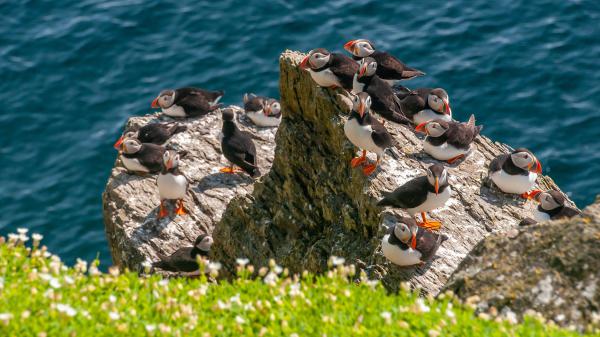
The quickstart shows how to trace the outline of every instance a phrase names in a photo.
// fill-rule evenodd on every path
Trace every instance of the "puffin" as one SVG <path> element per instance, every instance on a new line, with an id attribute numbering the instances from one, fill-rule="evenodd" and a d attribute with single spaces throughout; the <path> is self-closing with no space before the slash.
<path id="1" fill-rule="evenodd" d="M 275 99 L 256 95 L 251 93 L 246 93 L 243 98 L 245 112 L 247 117 L 256 125 L 260 127 L 271 127 L 278 126 L 280 123 L 282 118 L 281 107 L 280 103 Z"/>
<path id="2" fill-rule="evenodd" d="M 372 100 L 372 110 L 380 115 L 385 119 L 397 123 L 406 125 L 412 122 L 404 115 L 399 98 L 395 94 L 390 85 L 376 75 L 377 65 L 376 61 L 370 57 L 366 57 L 360 61 L 358 71 L 354 74 L 353 81 L 352 93 L 355 94 L 362 92 L 368 93 Z"/>
<path id="3" fill-rule="evenodd" d="M 581 214 L 580 211 L 567 205 L 565 205 L 566 199 L 561 192 L 554 190 L 550 190 L 545 192 L 533 191 L 533 199 L 540 203 L 533 213 L 534 219 L 538 222 L 544 222 L 542 221 L 570 218 Z"/>
<path id="4" fill-rule="evenodd" d="M 199 256 L 208 257 L 213 241 L 212 237 L 206 234 L 203 234 L 197 237 L 192 247 L 184 247 L 180 248 L 170 255 L 166 256 L 158 254 L 160 261 L 154 262 L 153 267 L 168 271 L 177 272 L 193 272 L 199 269 L 197 258 Z"/>
<path id="5" fill-rule="evenodd" d="M 434 256 L 441 244 L 449 238 L 445 235 L 430 231 L 419 227 L 413 218 L 407 217 L 402 217 L 398 223 L 390 227 L 387 233 L 382 240 L 382 251 L 385 257 L 393 263 L 400 266 L 422 265 L 431 260 Z"/>
<path id="6" fill-rule="evenodd" d="M 256 160 L 256 149 L 249 133 L 239 130 L 234 121 L 235 114 L 232 109 L 224 109 L 222 113 L 223 124 L 222 129 L 223 137 L 221 143 L 222 152 L 226 159 L 230 162 L 231 166 L 220 169 L 220 172 L 232 174 L 236 172 L 233 165 L 240 167 L 242 171 L 247 173 L 252 177 L 257 177 L 261 175 Z"/>
<path id="7" fill-rule="evenodd" d="M 541 174 L 542 168 L 540 161 L 534 156 L 532 152 L 524 148 L 517 148 L 509 154 L 503 154 L 498 156 L 492 160 L 489 166 L 489 177 L 502 192 L 510 194 L 517 194 L 526 199 L 530 199 L 535 195 L 536 191 L 528 192 L 534 187 L 538 174 Z"/>
<path id="8" fill-rule="evenodd" d="M 203 116 L 217 109 L 221 106 L 218 102 L 224 94 L 224 91 L 212 91 L 191 87 L 186 87 L 173 90 L 169 89 L 161 91 L 159 95 L 152 101 L 151 108 L 161 108 L 163 113 L 168 116 L 175 117 L 198 117 Z"/>
<path id="9" fill-rule="evenodd" d="M 161 172 L 160 173 L 157 178 L 157 183 L 160 199 L 160 205 L 158 217 L 160 219 L 168 216 L 168 212 L 164 204 L 165 200 L 177 200 L 177 207 L 175 211 L 175 215 L 183 215 L 187 214 L 184 208 L 184 204 L 183 200 L 187 193 L 188 189 L 188 180 L 178 169 L 180 156 L 175 150 L 168 150 L 164 152 Z"/>
<path id="10" fill-rule="evenodd" d="M 165 123 L 150 123 L 141 127 L 134 127 L 125 131 L 113 146 L 115 149 L 120 150 L 122 142 L 126 138 L 136 138 L 142 143 L 149 143 L 159 145 L 163 145 L 169 138 L 178 133 L 185 131 L 187 127 L 174 122 L 169 122 Z"/>
<path id="11" fill-rule="evenodd" d="M 405 87 L 393 87 L 397 97 L 401 100 L 402 110 L 406 116 L 412 120 L 416 125 L 432 120 L 439 119 L 447 121 L 452 121 L 452 112 L 449 101 L 449 97 L 446 91 L 442 88 L 420 88 L 407 91 Z"/>
<path id="12" fill-rule="evenodd" d="M 121 151 L 121 161 L 126 169 L 131 172 L 156 173 L 160 171 L 162 166 L 163 155 L 165 152 L 165 148 L 159 145 L 148 143 L 143 143 L 135 138 L 124 138 L 120 145 Z"/>
<path id="13" fill-rule="evenodd" d="M 370 113 L 371 99 L 367 92 L 362 92 L 353 97 L 353 105 L 351 114 L 344 126 L 344 132 L 347 138 L 356 146 L 362 149 L 362 157 L 357 157 L 352 159 L 351 163 L 352 169 L 362 164 L 366 161 L 366 154 L 368 150 L 377 154 L 377 161 L 373 164 L 366 165 L 363 169 L 363 173 L 366 175 L 373 173 L 383 156 L 386 149 L 392 146 L 392 138 L 384 126 L 376 118 L 372 117 Z"/>
<path id="14" fill-rule="evenodd" d="M 378 66 L 376 74 L 381 78 L 392 84 L 400 80 L 406 80 L 425 75 L 425 73 L 419 70 L 409 67 L 401 61 L 389 53 L 377 50 L 371 41 L 364 39 L 357 39 L 347 42 L 344 46 L 345 50 L 352 54 L 354 60 L 358 61 L 366 57 L 372 57 L 377 62 Z"/>
<path id="15" fill-rule="evenodd" d="M 415 130 L 418 132 L 423 132 L 428 135 L 423 141 L 423 150 L 435 159 L 445 161 L 451 164 L 469 154 L 471 150 L 471 145 L 482 129 L 481 125 L 475 126 L 475 116 L 471 115 L 467 123 L 460 123 L 455 121 L 433 120 L 419 124 Z"/>
<path id="16" fill-rule="evenodd" d="M 437 163 L 428 167 L 427 174 L 410 180 L 390 193 L 384 194 L 384 198 L 378 202 L 377 206 L 391 206 L 404 209 L 416 220 L 416 214 L 421 212 L 422 221 L 416 223 L 421 227 L 431 230 L 438 230 L 441 226 L 441 222 L 428 220 L 426 217 L 426 212 L 444 206 L 451 196 L 451 188 L 449 184 L 447 171 L 443 165 Z"/>
<path id="17" fill-rule="evenodd" d="M 302 60 L 299 67 L 309 72 L 313 80 L 320 86 L 334 89 L 340 87 L 349 91 L 352 89 L 352 79 L 358 68 L 357 62 L 342 54 L 332 53 L 323 48 L 318 48 L 310 51 Z"/>

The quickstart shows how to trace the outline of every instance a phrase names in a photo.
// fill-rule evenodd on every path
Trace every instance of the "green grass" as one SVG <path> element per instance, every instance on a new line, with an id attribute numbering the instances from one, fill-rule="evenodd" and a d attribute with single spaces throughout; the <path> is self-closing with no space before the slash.
<path id="1" fill-rule="evenodd" d="M 545 324 L 536 319 L 528 318 L 521 324 L 513 324 L 499 318 L 476 318 L 471 310 L 448 294 L 438 299 L 420 298 L 410 291 L 403 291 L 396 295 L 389 295 L 380 284 L 363 279 L 359 284 L 352 281 L 353 267 L 337 266 L 326 275 L 316 276 L 305 273 L 302 277 L 285 277 L 286 272 L 273 264 L 270 269 L 264 268 L 258 273 L 267 276 L 251 279 L 245 276 L 249 274 L 248 267 L 240 269 L 240 277 L 232 282 L 210 283 L 206 278 L 190 279 L 162 279 L 157 276 L 141 277 L 133 273 L 118 274 L 114 269 L 101 274 L 93 263 L 87 269 L 82 261 L 69 269 L 35 240 L 31 249 L 13 239 L 0 245 L 0 336 L 291 336 L 556 336 L 578 336 L 576 333 Z"/>

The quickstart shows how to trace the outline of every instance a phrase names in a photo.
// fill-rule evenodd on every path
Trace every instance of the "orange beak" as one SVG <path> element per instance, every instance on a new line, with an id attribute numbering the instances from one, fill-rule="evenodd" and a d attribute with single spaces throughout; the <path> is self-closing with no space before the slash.
<path id="1" fill-rule="evenodd" d="M 412 249 L 416 249 L 417 242 L 416 237 L 416 233 L 413 232 L 412 235 L 411 243 L 410 245 Z"/>
<path id="2" fill-rule="evenodd" d="M 267 106 L 263 108 L 263 113 L 266 117 L 267 116 L 270 114 L 271 110 L 270 106 Z"/>
<path id="3" fill-rule="evenodd" d="M 427 121 L 416 126 L 415 130 L 416 132 L 420 132 L 428 134 L 428 132 L 426 126 L 428 123 Z"/>
<path id="4" fill-rule="evenodd" d="M 156 98 L 152 101 L 151 106 L 153 108 L 159 108 L 158 101 L 158 97 Z"/>
<path id="5" fill-rule="evenodd" d="M 344 45 L 344 49 L 349 52 L 353 54 L 354 54 L 354 46 L 356 42 L 356 40 L 351 40 Z"/>
<path id="6" fill-rule="evenodd" d="M 435 179 L 435 184 L 434 186 L 436 195 L 440 194 L 439 193 L 439 179 L 437 176 Z"/>
<path id="7" fill-rule="evenodd" d="M 123 134 L 114 144 L 113 146 L 116 150 L 120 150 L 121 149 L 121 145 L 123 142 L 124 138 Z"/>
<path id="8" fill-rule="evenodd" d="M 299 66 L 301 70 L 302 69 L 308 69 L 308 65 L 309 55 L 308 55 L 304 57 Z"/>
<path id="9" fill-rule="evenodd" d="M 452 113 L 450 106 L 448 102 L 449 101 L 444 101 L 444 114 L 449 115 L 453 114 Z"/>
<path id="10" fill-rule="evenodd" d="M 539 195 L 540 195 L 542 191 L 540 190 L 534 190 L 529 193 L 530 200 L 531 199 L 532 199 L 538 202 L 539 202 Z"/>
<path id="11" fill-rule="evenodd" d="M 361 101 L 359 104 L 358 108 L 358 112 L 361 118 L 364 116 L 365 108 L 365 106 L 363 102 Z"/>
<path id="12" fill-rule="evenodd" d="M 359 76 L 359 78 L 363 76 L 366 71 L 366 67 L 367 69 L 366 65 L 363 65 L 359 70 L 358 78 Z"/>
<path id="13" fill-rule="evenodd" d="M 168 170 L 172 168 L 172 160 L 168 160 L 166 164 L 167 171 Z"/>
<path id="14" fill-rule="evenodd" d="M 542 172 L 542 168 L 541 164 L 537 158 L 535 158 L 535 164 L 530 164 L 528 168 L 529 170 L 529 171 L 539 174 L 543 173 Z M 535 166 L 535 169 L 532 168 Z"/>

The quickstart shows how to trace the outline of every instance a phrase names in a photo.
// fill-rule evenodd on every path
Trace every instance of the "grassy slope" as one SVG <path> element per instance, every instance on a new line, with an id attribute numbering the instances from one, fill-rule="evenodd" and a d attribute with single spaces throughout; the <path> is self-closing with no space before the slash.
<path id="1" fill-rule="evenodd" d="M 21 244 L 0 244 L 0 336 L 113 336 L 117 335 L 138 336 L 156 335 L 193 336 L 296 336 L 506 336 L 574 336 L 578 334 L 547 326 L 532 318 L 519 325 L 512 325 L 505 321 L 499 322 L 474 317 L 472 310 L 460 304 L 449 296 L 437 300 L 418 298 L 411 292 L 402 292 L 398 295 L 388 295 L 381 286 L 374 282 L 351 283 L 347 281 L 352 268 L 340 266 L 324 276 L 305 275 L 300 281 L 287 277 L 274 277 L 274 273 L 265 278 L 250 280 L 242 276 L 231 283 L 212 284 L 203 279 L 176 279 L 164 280 L 156 276 L 144 278 L 132 273 L 118 275 L 117 273 L 100 274 L 95 267 L 85 268 L 82 262 L 72 268 L 63 267 L 58 258 L 41 249 L 26 248 Z"/>

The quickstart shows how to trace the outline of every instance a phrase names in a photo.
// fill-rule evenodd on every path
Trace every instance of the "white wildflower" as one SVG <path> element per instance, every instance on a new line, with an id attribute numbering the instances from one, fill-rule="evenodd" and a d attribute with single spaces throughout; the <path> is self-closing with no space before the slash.
<path id="1" fill-rule="evenodd" d="M 290 333 L 290 337 L 298 337 L 300 336 L 296 333 L 292 333 L 291 335 Z"/>
<path id="2" fill-rule="evenodd" d="M 289 296 L 293 297 L 301 294 L 301 287 L 300 283 L 294 283 L 290 285 Z"/>
<path id="3" fill-rule="evenodd" d="M 392 316 L 390 312 L 386 311 L 383 312 L 379 315 L 385 320 L 386 324 L 390 324 L 391 322 L 391 318 Z"/>
<path id="4" fill-rule="evenodd" d="M 430 310 L 429 306 L 426 305 L 424 299 L 419 297 L 419 298 L 416 299 L 415 304 L 416 311 L 422 313 L 426 313 L 430 311 Z"/>
<path id="5" fill-rule="evenodd" d="M 43 257 L 46 258 L 48 258 L 52 256 L 52 254 L 50 252 L 46 251 L 43 252 Z"/>
<path id="6" fill-rule="evenodd" d="M 5 280 L 4 277 L 0 277 L 0 290 L 4 288 L 4 284 Z"/>
<path id="7" fill-rule="evenodd" d="M 167 279 L 163 279 L 159 281 L 158 284 L 163 287 L 168 287 L 169 283 L 169 280 Z"/>
<path id="8" fill-rule="evenodd" d="M 231 308 L 231 304 L 230 303 L 226 303 L 220 300 L 218 300 L 217 303 L 217 307 L 222 310 L 226 310 Z"/>
<path id="9" fill-rule="evenodd" d="M 11 318 L 12 320 L 13 315 L 10 313 L 0 313 L 0 321 L 6 324 Z"/>
<path id="10" fill-rule="evenodd" d="M 19 235 L 12 233 L 10 233 L 7 235 L 9 242 L 14 242 L 18 241 L 19 237 Z"/>
<path id="11" fill-rule="evenodd" d="M 152 332 L 156 330 L 156 325 L 152 324 L 149 324 L 145 325 L 145 328 L 147 332 Z"/>
<path id="12" fill-rule="evenodd" d="M 111 311 L 109 314 L 110 319 L 113 320 L 118 320 L 120 317 L 119 313 L 114 311 Z"/>
<path id="13" fill-rule="evenodd" d="M 146 273 L 149 273 L 151 270 L 152 266 L 152 262 L 147 260 L 146 260 L 142 262 L 141 265 L 144 269 L 145 274 Z"/>
<path id="14" fill-rule="evenodd" d="M 66 304 L 63 304 L 59 303 L 57 304 L 56 305 L 56 310 L 67 315 L 67 316 L 72 317 L 76 315 L 77 311 L 72 307 Z"/>
<path id="15" fill-rule="evenodd" d="M 75 282 L 73 278 L 67 275 L 63 277 L 63 279 L 65 283 L 69 284 L 70 285 L 74 284 Z"/>
<path id="16" fill-rule="evenodd" d="M 58 279 L 53 277 L 52 276 L 49 282 L 49 285 L 53 288 L 57 289 L 61 287 L 61 285 Z"/>
<path id="17" fill-rule="evenodd" d="M 238 292 L 236 295 L 231 297 L 229 301 L 230 303 L 234 304 L 241 305 L 242 303 L 240 299 L 240 295 Z"/>
<path id="18" fill-rule="evenodd" d="M 28 229 L 26 228 L 17 228 L 17 231 L 19 235 L 26 235 L 28 233 Z"/>
<path id="19" fill-rule="evenodd" d="M 43 239 L 43 235 L 42 235 L 38 233 L 33 233 L 32 236 L 31 236 L 34 242 L 39 242 Z"/>
<path id="20" fill-rule="evenodd" d="M 109 301 L 112 303 L 115 303 L 117 299 L 116 298 L 114 295 L 110 295 L 109 297 Z"/>
<path id="21" fill-rule="evenodd" d="M 269 272 L 264 278 L 263 280 L 265 284 L 273 286 L 276 284 L 277 280 L 277 276 L 275 273 L 271 272 Z"/>
<path id="22" fill-rule="evenodd" d="M 245 323 L 245 319 L 238 315 L 238 316 L 235 317 L 235 321 L 239 324 L 243 324 Z"/>
<path id="23" fill-rule="evenodd" d="M 249 263 L 249 259 L 245 258 L 237 258 L 236 261 L 237 264 L 242 267 L 246 266 Z"/>
<path id="24" fill-rule="evenodd" d="M 275 265 L 272 270 L 273 270 L 274 273 L 278 275 L 282 273 L 283 269 L 281 266 L 277 265 Z"/>
<path id="25" fill-rule="evenodd" d="M 343 265 L 345 263 L 345 259 L 342 257 L 332 256 L 331 255 L 330 260 L 332 266 L 336 266 Z"/>
<path id="26" fill-rule="evenodd" d="M 24 242 L 28 241 L 29 239 L 29 237 L 27 235 L 21 234 L 18 237 L 19 241 Z"/>

